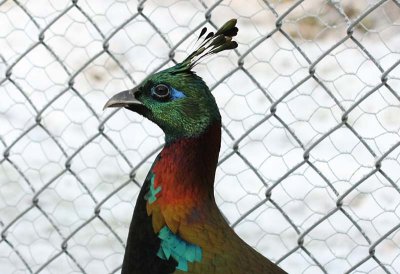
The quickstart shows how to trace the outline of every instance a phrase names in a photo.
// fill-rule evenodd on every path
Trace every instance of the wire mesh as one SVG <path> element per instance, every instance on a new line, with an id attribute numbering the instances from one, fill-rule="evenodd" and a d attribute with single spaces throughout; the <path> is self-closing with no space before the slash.
<path id="1" fill-rule="evenodd" d="M 133 87 L 148 75 L 182 60 L 202 26 L 215 28 L 234 16 L 239 22 L 238 49 L 207 60 L 196 69 L 209 85 L 219 105 L 223 120 L 223 139 L 215 186 L 217 203 L 231 225 L 244 240 L 290 273 L 400 273 L 400 165 L 400 2 L 392 0 L 344 1 L 324 0 L 218 1 L 107 1 L 4 0 L 0 5 L 0 273 L 119 273 L 133 207 L 141 185 L 153 159 L 163 145 L 162 132 L 154 125 L 135 114 L 123 110 L 101 111 L 107 98 L 119 91 Z"/>

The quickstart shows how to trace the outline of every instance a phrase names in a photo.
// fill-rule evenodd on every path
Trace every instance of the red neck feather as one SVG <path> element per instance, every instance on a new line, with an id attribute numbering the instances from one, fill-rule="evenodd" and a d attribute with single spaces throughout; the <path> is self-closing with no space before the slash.
<path id="1" fill-rule="evenodd" d="M 221 141 L 221 124 L 218 122 L 212 125 L 201 135 L 197 137 L 180 139 L 166 145 L 160 155 L 161 157 L 152 170 L 155 175 L 155 188 L 161 185 L 162 204 L 176 205 L 184 203 L 187 205 L 194 201 L 198 202 L 213 199 L 213 188 L 215 173 Z"/>

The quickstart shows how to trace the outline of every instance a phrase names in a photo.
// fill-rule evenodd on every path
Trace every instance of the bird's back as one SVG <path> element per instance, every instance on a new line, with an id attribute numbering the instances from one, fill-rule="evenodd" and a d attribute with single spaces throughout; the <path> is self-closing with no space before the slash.
<path id="1" fill-rule="evenodd" d="M 178 270 L 172 273 L 185 273 L 198 274 L 202 273 L 219 274 L 240 274 L 244 273 L 253 274 L 281 274 L 286 273 L 266 258 L 252 248 L 239 237 L 226 222 L 220 213 L 216 205 L 209 209 L 216 218 L 210 218 L 208 223 L 201 227 L 194 229 L 190 232 L 197 238 L 197 242 L 202 244 L 203 252 L 203 259 L 200 263 L 196 263 L 191 266 L 187 272 Z"/>

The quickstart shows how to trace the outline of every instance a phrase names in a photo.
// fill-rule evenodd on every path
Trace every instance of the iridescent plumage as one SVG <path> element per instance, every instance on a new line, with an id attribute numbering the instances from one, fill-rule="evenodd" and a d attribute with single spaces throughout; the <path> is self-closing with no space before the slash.
<path id="1" fill-rule="evenodd" d="M 203 58 L 221 51 L 234 49 L 238 44 L 231 39 L 237 34 L 236 19 L 231 19 L 214 33 L 208 33 L 205 27 L 201 32 L 199 38 L 200 43 L 197 49 L 179 64 L 150 76 L 137 88 L 117 94 L 107 103 L 106 107 L 123 107 L 138 112 L 158 125 L 164 131 L 166 138 L 165 146 L 154 162 L 139 194 L 130 228 L 122 270 L 122 274 L 149 273 L 159 274 L 166 273 L 183 273 L 236 274 L 249 273 L 253 274 L 268 273 L 280 274 L 285 272 L 254 250 L 238 237 L 225 221 L 215 202 L 213 187 L 221 140 L 221 118 L 215 100 L 204 81 L 191 70 Z"/>

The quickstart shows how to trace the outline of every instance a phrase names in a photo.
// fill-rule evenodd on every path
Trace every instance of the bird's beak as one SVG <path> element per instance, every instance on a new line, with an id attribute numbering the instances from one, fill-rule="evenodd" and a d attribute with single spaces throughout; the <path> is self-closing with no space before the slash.
<path id="1" fill-rule="evenodd" d="M 107 101 L 108 102 L 104 105 L 103 110 L 106 108 L 113 107 L 124 107 L 128 108 L 133 109 L 137 106 L 143 106 L 142 102 L 136 99 L 135 94 L 138 90 L 138 87 L 129 90 L 123 91 L 115 95 Z"/>

